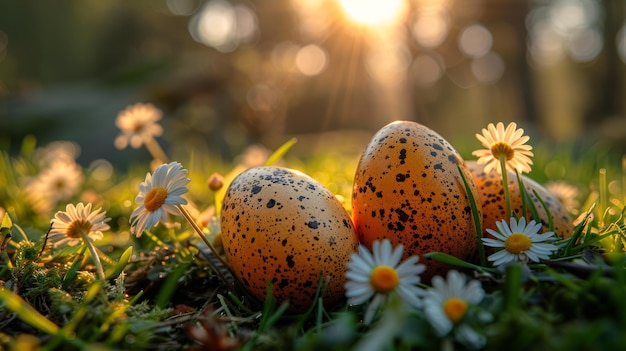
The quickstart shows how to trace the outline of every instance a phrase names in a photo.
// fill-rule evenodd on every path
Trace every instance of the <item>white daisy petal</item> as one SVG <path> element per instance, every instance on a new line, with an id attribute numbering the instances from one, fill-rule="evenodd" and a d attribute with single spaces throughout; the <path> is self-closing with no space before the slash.
<path id="1" fill-rule="evenodd" d="M 489 261 L 494 261 L 494 266 L 498 266 L 502 264 L 503 263 L 511 262 L 515 260 L 515 259 L 512 254 L 507 251 L 508 250 L 502 250 L 490 255 L 488 258 Z"/>
<path id="2" fill-rule="evenodd" d="M 366 303 L 369 299 L 364 318 L 365 323 L 370 323 L 381 304 L 385 303 L 389 294 L 396 294 L 406 303 L 413 306 L 421 306 L 421 297 L 425 292 L 416 285 L 420 280 L 419 276 L 425 269 L 424 265 L 418 264 L 418 256 L 412 256 L 401 262 L 402 255 L 405 249 L 400 245 L 394 249 L 388 239 L 382 241 L 375 241 L 372 245 L 372 252 L 362 245 L 359 248 L 359 254 L 352 254 L 347 265 L 348 269 L 345 275 L 347 281 L 344 285 L 349 303 L 353 304 Z M 380 280 L 379 267 L 386 273 L 391 269 L 398 280 L 389 285 L 386 279 Z"/>
<path id="3" fill-rule="evenodd" d="M 489 256 L 488 260 L 493 262 L 493 266 L 499 266 L 517 261 L 528 262 L 538 262 L 543 259 L 549 259 L 552 254 L 559 247 L 547 241 L 556 239 L 555 233 L 549 232 L 538 234 L 543 225 L 532 220 L 528 222 L 524 217 L 517 219 L 512 217 L 508 224 L 505 219 L 495 223 L 499 231 L 495 239 L 484 238 L 483 241 L 487 246 L 494 247 L 502 247 L 503 249 Z M 509 246 L 507 245 L 509 238 L 515 234 L 516 240 L 511 241 Z M 527 240 L 519 241 L 520 235 L 526 236 Z M 489 234 L 495 234 L 491 230 Z"/>
<path id="4" fill-rule="evenodd" d="M 483 337 L 470 327 L 465 318 L 466 311 L 472 306 L 480 303 L 484 296 L 484 292 L 479 281 L 475 280 L 467 281 L 466 276 L 455 270 L 448 271 L 447 279 L 444 281 L 442 277 L 437 276 L 432 279 L 432 288 L 428 290 L 423 302 L 425 315 L 428 320 L 437 334 L 442 337 L 454 331 L 455 337 L 460 336 L 459 342 L 473 342 Z M 450 315 L 446 311 L 446 303 L 451 299 L 464 301 L 466 310 Z"/>
<path id="5" fill-rule="evenodd" d="M 86 206 L 81 202 L 76 205 L 70 204 L 66 205 L 66 211 L 58 211 L 54 217 L 48 239 L 56 248 L 65 245 L 73 246 L 82 243 L 85 235 L 92 241 L 96 241 L 103 238 L 103 231 L 109 230 L 110 226 L 106 223 L 111 219 L 106 217 L 106 212 L 101 212 L 100 208 L 91 213 L 91 203 Z"/>
<path id="6" fill-rule="evenodd" d="M 477 163 L 481 165 L 485 165 L 484 171 L 487 173 L 495 168 L 501 174 L 499 158 L 507 155 L 506 168 L 511 171 L 516 170 L 520 172 L 530 172 L 532 162 L 528 157 L 534 155 L 528 150 L 532 150 L 532 146 L 524 144 L 531 138 L 523 135 L 524 131 L 522 128 L 517 129 L 517 124 L 513 122 L 504 128 L 504 123 L 500 122 L 495 125 L 491 123 L 485 128 L 482 129 L 482 134 L 476 134 L 476 137 L 485 149 L 473 150 L 472 155 L 478 157 Z M 512 152 L 513 158 L 508 158 Z"/>
<path id="7" fill-rule="evenodd" d="M 180 196 L 188 192 L 187 184 L 189 180 L 186 176 L 188 171 L 182 168 L 181 164 L 177 162 L 173 162 L 160 165 L 154 172 L 154 174 L 147 173 L 144 181 L 139 186 L 139 193 L 134 200 L 139 206 L 132 211 L 131 218 L 131 230 L 138 238 L 142 233 L 144 229 L 149 229 L 156 225 L 159 221 L 167 222 L 168 218 L 167 214 L 180 215 L 180 211 L 177 206 L 187 204 L 187 201 Z M 167 194 L 161 203 L 152 203 L 147 208 L 144 202 L 150 192 L 155 191 L 161 191 L 164 189 Z M 152 211 L 148 210 L 150 207 Z"/>
<path id="8" fill-rule="evenodd" d="M 374 315 L 380 306 L 384 301 L 386 297 L 386 295 L 376 294 L 368 306 L 365 313 L 364 317 L 364 321 L 367 325 L 368 324 L 372 321 Z"/>
<path id="9" fill-rule="evenodd" d="M 427 299 L 424 302 L 424 311 L 429 322 L 434 328 L 436 333 L 440 336 L 444 336 L 449 333 L 452 329 L 453 325 L 450 321 L 446 316 L 442 306 L 438 303 Z"/>

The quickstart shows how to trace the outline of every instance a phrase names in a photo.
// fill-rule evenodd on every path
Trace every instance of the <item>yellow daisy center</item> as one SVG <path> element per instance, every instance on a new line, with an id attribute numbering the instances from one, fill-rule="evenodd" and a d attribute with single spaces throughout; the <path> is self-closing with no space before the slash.
<path id="1" fill-rule="evenodd" d="M 83 219 L 77 219 L 72 221 L 67 228 L 65 233 L 67 237 L 72 238 L 81 238 L 81 232 L 86 234 L 90 233 L 93 225 L 90 221 Z"/>
<path id="2" fill-rule="evenodd" d="M 168 191 L 162 187 L 155 187 L 149 191 L 146 195 L 144 199 L 144 205 L 147 211 L 152 212 L 157 210 L 164 204 L 166 199 L 168 195 Z"/>
<path id="3" fill-rule="evenodd" d="M 455 323 L 461 319 L 465 314 L 468 308 L 466 301 L 460 298 L 456 297 L 453 297 L 446 299 L 443 305 L 444 314 L 445 313 L 449 320 Z"/>
<path id="4" fill-rule="evenodd" d="M 514 233 L 506 238 L 505 243 L 505 249 L 511 253 L 516 254 L 527 251 L 531 247 L 532 243 L 530 238 L 526 234 L 520 233 Z"/>
<path id="5" fill-rule="evenodd" d="M 373 287 L 377 292 L 382 293 L 388 293 L 394 290 L 399 283 L 399 277 L 397 271 L 392 267 L 384 265 L 381 265 L 374 268 L 370 276 L 370 281 Z"/>
<path id="6" fill-rule="evenodd" d="M 146 125 L 143 121 L 135 121 L 132 127 L 132 132 L 136 134 L 137 134 L 144 130 Z"/>
<path id="7" fill-rule="evenodd" d="M 513 148 L 507 143 L 503 142 L 500 141 L 495 143 L 491 146 L 490 150 L 495 159 L 500 159 L 501 156 L 504 156 L 507 161 L 511 160 L 514 158 L 515 152 Z"/>

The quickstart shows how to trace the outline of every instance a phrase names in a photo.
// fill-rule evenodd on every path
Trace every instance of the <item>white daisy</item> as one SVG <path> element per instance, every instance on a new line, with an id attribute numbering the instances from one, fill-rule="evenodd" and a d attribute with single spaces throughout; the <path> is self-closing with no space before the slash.
<path id="1" fill-rule="evenodd" d="M 128 107 L 119 113 L 115 122 L 117 127 L 121 129 L 122 134 L 117 137 L 115 141 L 115 146 L 119 149 L 124 149 L 129 145 L 134 148 L 139 148 L 145 142 L 163 134 L 163 128 L 157 123 L 162 117 L 162 112 L 152 104 L 138 103 Z"/>
<path id="2" fill-rule="evenodd" d="M 27 184 L 25 188 L 26 197 L 33 207 L 34 210 L 39 213 L 50 213 L 59 201 L 68 200 L 79 192 L 84 180 L 82 169 L 76 162 L 54 161 L 49 167 L 45 169 L 35 178 Z"/>
<path id="3" fill-rule="evenodd" d="M 366 324 L 370 323 L 378 307 L 385 302 L 386 298 L 391 294 L 397 294 L 404 301 L 415 307 L 421 307 L 420 297 L 424 290 L 416 286 L 420 281 L 419 274 L 425 271 L 425 265 L 417 264 L 418 256 L 412 256 L 400 263 L 404 249 L 401 244 L 392 250 L 391 242 L 386 239 L 381 242 L 376 240 L 373 244 L 373 254 L 364 246 L 359 246 L 359 254 L 351 254 L 351 260 L 348 264 L 348 270 L 346 274 L 347 281 L 345 285 L 346 295 L 349 304 L 361 304 L 371 299 L 369 305 L 366 310 L 364 320 Z"/>
<path id="4" fill-rule="evenodd" d="M 44 166 L 48 166 L 58 161 L 69 163 L 75 162 L 81 151 L 80 147 L 77 143 L 69 141 L 53 141 L 45 146 L 36 149 L 33 156 L 35 160 L 37 160 L 40 165 Z"/>
<path id="5" fill-rule="evenodd" d="M 484 296 L 484 292 L 479 281 L 473 280 L 466 283 L 466 276 L 455 270 L 450 270 L 447 275 L 447 282 L 440 276 L 433 277 L 432 282 L 432 288 L 427 290 L 423 302 L 426 316 L 438 335 L 441 337 L 448 335 L 454 329 L 454 337 L 459 341 L 467 345 L 477 348 L 484 346 L 485 342 L 485 337 L 476 332 L 469 324 L 465 323 L 465 318 L 469 309 L 481 302 Z"/>
<path id="6" fill-rule="evenodd" d="M 495 223 L 499 231 L 487 229 L 487 232 L 496 238 L 482 238 L 483 242 L 488 246 L 502 249 L 488 257 L 488 261 L 493 261 L 494 266 L 499 266 L 518 261 L 525 263 L 529 261 L 534 262 L 538 262 L 542 259 L 549 259 L 551 254 L 558 248 L 555 245 L 547 242 L 556 239 L 554 232 L 539 233 L 542 227 L 542 223 L 536 223 L 533 219 L 526 225 L 526 220 L 523 216 L 518 222 L 513 216 L 510 220 L 510 227 L 505 219 Z"/>
<path id="7" fill-rule="evenodd" d="M 56 247 L 67 245 L 72 246 L 78 245 L 88 239 L 94 241 L 102 239 L 104 231 L 110 230 L 110 226 L 106 223 L 111 219 L 105 216 L 107 212 L 101 212 L 101 208 L 91 211 L 92 206 L 91 202 L 85 205 L 81 202 L 76 205 L 70 204 L 66 205 L 66 211 L 58 211 L 52 221 L 52 226 L 49 234 L 48 239 Z"/>
<path id="8" fill-rule="evenodd" d="M 180 196 L 187 193 L 188 189 L 186 185 L 191 181 L 186 176 L 188 171 L 182 168 L 181 164 L 177 162 L 170 163 L 161 165 L 155 170 L 154 175 L 147 173 L 145 180 L 139 186 L 140 193 L 136 196 L 135 201 L 139 206 L 131 213 L 131 232 L 135 233 L 137 237 L 141 236 L 144 229 L 148 229 L 154 226 L 161 220 L 164 222 L 168 221 L 167 214 L 180 215 L 180 211 L 177 205 L 187 204 L 187 201 Z"/>
<path id="9" fill-rule="evenodd" d="M 486 149 L 474 150 L 471 154 L 479 158 L 476 163 L 485 165 L 484 173 L 488 173 L 491 169 L 495 168 L 498 173 L 502 173 L 500 161 L 500 157 L 504 157 L 506 168 L 512 170 L 516 170 L 520 173 L 526 172 L 530 172 L 533 162 L 530 158 L 534 154 L 529 150 L 532 150 L 532 146 L 524 144 L 531 138 L 523 135 L 524 130 L 520 128 L 518 130 L 516 123 L 512 122 L 505 129 L 503 123 L 499 122 L 495 127 L 491 122 L 488 126 L 488 129 L 482 129 L 482 134 L 476 134 L 477 138 Z"/>

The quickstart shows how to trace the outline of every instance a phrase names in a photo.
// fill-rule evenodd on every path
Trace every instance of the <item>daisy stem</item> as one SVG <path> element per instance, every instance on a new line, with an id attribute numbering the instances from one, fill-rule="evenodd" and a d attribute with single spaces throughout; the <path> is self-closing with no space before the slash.
<path id="1" fill-rule="evenodd" d="M 146 147 L 154 159 L 162 162 L 165 163 L 169 162 L 168 157 L 158 142 L 152 137 L 146 137 L 143 143 L 147 146 Z"/>
<path id="2" fill-rule="evenodd" d="M 89 237 L 85 232 L 81 231 L 81 235 L 83 240 L 86 244 L 89 250 L 93 260 L 96 267 L 96 271 L 99 278 L 103 281 L 106 279 L 102 264 L 98 255 L 95 247 L 93 243 Z"/>
<path id="3" fill-rule="evenodd" d="M 200 237 L 203 241 L 209 248 L 222 265 L 227 268 L 230 273 L 230 265 L 224 261 L 224 260 L 218 253 L 214 247 L 206 237 L 201 229 L 193 219 L 189 213 L 183 205 L 176 205 L 178 209 L 179 209 L 183 216 L 194 230 Z M 210 260 L 207 260 L 214 270 L 227 285 L 231 285 L 228 281 L 218 269 L 213 264 Z"/>
<path id="4" fill-rule="evenodd" d="M 504 155 L 499 157 L 500 166 L 502 177 L 502 184 L 505 198 L 506 214 L 508 217 L 512 216 L 511 202 L 510 193 L 508 185 L 508 172 L 506 166 L 506 159 Z"/>

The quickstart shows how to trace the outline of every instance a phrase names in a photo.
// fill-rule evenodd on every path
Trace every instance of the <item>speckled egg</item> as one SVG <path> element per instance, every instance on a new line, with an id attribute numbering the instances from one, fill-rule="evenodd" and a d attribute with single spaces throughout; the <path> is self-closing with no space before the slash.
<path id="1" fill-rule="evenodd" d="M 362 155 L 355 174 L 352 197 L 352 215 L 360 242 L 371 248 L 374 241 L 388 238 L 395 245 L 402 243 L 405 248 L 405 257 L 433 252 L 443 252 L 465 260 L 470 259 L 477 247 L 476 232 L 471 207 L 459 169 L 460 164 L 471 188 L 475 193 L 475 187 L 460 155 L 450 144 L 434 131 L 418 123 L 409 121 L 396 121 L 385 126 L 375 134 Z M 431 276 L 443 274 L 451 267 L 439 262 L 420 258 L 420 262 L 426 264 L 427 270 L 422 275 L 423 280 L 429 280 Z"/>
<path id="2" fill-rule="evenodd" d="M 279 304 L 289 300 L 291 312 L 302 312 L 312 305 L 321 272 L 328 283 L 324 297 L 325 304 L 332 305 L 344 297 L 345 274 L 350 254 L 358 251 L 358 241 L 351 218 L 343 206 L 330 191 L 309 176 L 294 170 L 278 167 L 257 167 L 245 171 L 237 176 L 230 185 L 224 197 L 221 218 L 222 239 L 224 248 L 235 275 L 254 297 L 262 301 L 266 295 L 268 281 L 273 281 L 273 295 Z"/>
<path id="3" fill-rule="evenodd" d="M 467 164 L 477 188 L 483 212 L 482 224 L 485 229 L 497 230 L 495 223 L 503 219 L 509 220 L 506 214 L 506 204 L 502 184 L 501 175 L 495 170 L 491 170 L 488 174 L 484 172 L 484 165 L 478 165 L 475 161 L 468 161 Z M 571 236 L 574 228 L 573 222 L 567 210 L 562 205 L 559 200 L 540 184 L 522 173 L 521 177 L 526 190 L 532 201 L 543 224 L 543 231 L 548 231 L 548 216 L 545 209 L 533 191 L 541 197 L 552 216 L 554 231 L 559 237 L 566 238 Z M 508 185 L 511 198 L 511 208 L 520 216 L 523 208 L 521 195 L 517 181 L 517 177 L 514 172 L 508 171 Z M 530 210 L 527 210 L 527 218 L 532 218 Z"/>

